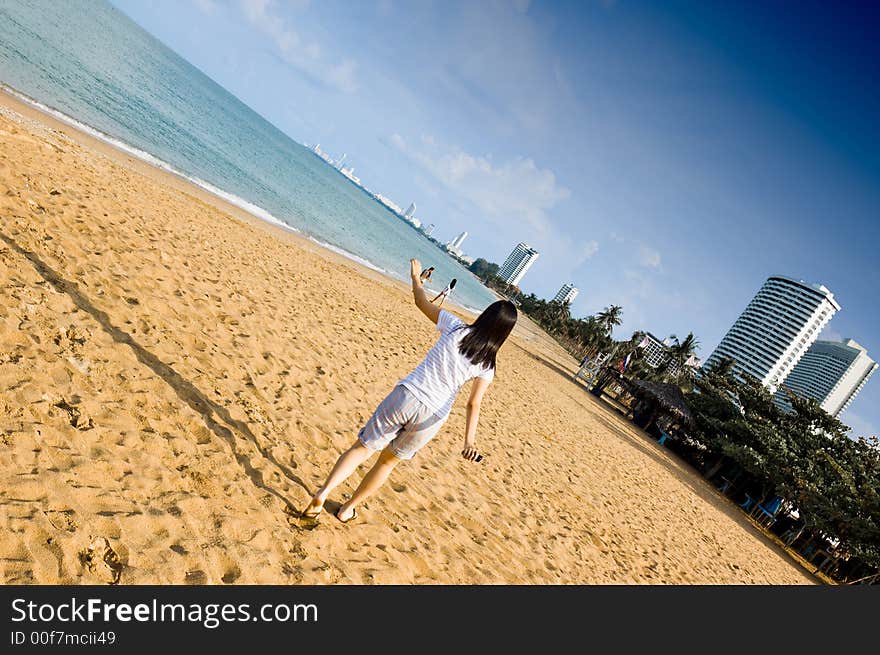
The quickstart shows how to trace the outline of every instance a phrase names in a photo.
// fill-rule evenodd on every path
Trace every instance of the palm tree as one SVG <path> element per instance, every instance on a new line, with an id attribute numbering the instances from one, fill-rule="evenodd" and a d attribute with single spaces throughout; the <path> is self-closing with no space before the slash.
<path id="1" fill-rule="evenodd" d="M 610 333 L 614 327 L 622 323 L 622 306 L 610 305 L 596 315 L 597 319 L 604 328 L 606 333 Z"/>
<path id="2" fill-rule="evenodd" d="M 608 339 L 606 331 L 603 325 L 596 316 L 590 316 L 578 321 L 577 332 L 577 338 L 581 343 L 585 353 L 594 356 L 602 349 Z"/>
<path id="3" fill-rule="evenodd" d="M 685 339 L 680 341 L 675 335 L 671 335 L 672 344 L 666 347 L 666 358 L 658 368 L 658 373 L 663 377 L 667 377 L 668 373 L 671 369 L 674 362 L 677 371 L 676 376 L 679 379 L 690 379 L 693 373 L 692 369 L 687 364 L 691 357 L 695 355 L 699 342 L 691 331 Z"/>
<path id="4" fill-rule="evenodd" d="M 711 367 L 710 372 L 722 378 L 731 378 L 736 362 L 733 358 L 727 357 L 722 357 Z"/>
<path id="5" fill-rule="evenodd" d="M 569 304 L 555 301 L 552 301 L 547 304 L 547 311 L 548 317 L 552 322 L 561 323 L 567 322 L 571 317 Z"/>

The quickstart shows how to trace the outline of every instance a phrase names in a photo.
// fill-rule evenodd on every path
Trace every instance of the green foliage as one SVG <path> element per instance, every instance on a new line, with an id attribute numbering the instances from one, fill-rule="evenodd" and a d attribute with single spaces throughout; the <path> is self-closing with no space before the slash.
<path id="1" fill-rule="evenodd" d="M 739 380 L 734 377 L 729 362 L 721 362 L 714 369 L 704 372 L 687 400 L 696 420 L 695 437 L 711 452 L 729 458 L 763 485 L 762 493 L 776 493 L 794 503 L 808 528 L 840 540 L 848 551 L 875 566 L 880 565 L 880 449 L 876 440 L 852 439 L 847 436 L 848 428 L 835 418 L 829 415 L 814 401 L 791 396 L 792 412 L 787 414 L 775 405 L 769 392 L 754 378 Z"/>
<path id="2" fill-rule="evenodd" d="M 499 266 L 482 258 L 478 258 L 469 266 L 469 270 L 481 279 L 486 280 L 489 278 L 497 276 Z"/>

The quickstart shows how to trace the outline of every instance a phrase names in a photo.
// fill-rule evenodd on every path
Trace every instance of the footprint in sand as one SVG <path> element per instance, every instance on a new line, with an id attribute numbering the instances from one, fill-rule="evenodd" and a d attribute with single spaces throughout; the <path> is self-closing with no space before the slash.
<path id="1" fill-rule="evenodd" d="M 44 512 L 49 522 L 55 529 L 70 532 L 75 532 L 78 526 L 74 518 L 76 512 L 71 509 L 64 509 L 62 510 L 48 510 Z"/>
<path id="2" fill-rule="evenodd" d="M 221 580 L 226 584 L 230 584 L 235 582 L 241 575 L 241 570 L 238 566 L 232 563 L 225 568 L 227 569 L 223 575 L 222 574 Z"/>
<path id="3" fill-rule="evenodd" d="M 185 575 L 184 583 L 190 585 L 203 585 L 207 583 L 207 576 L 204 571 L 197 569 L 195 570 L 187 571 Z"/>
<path id="4" fill-rule="evenodd" d="M 79 552 L 79 559 L 85 567 L 107 584 L 115 585 L 119 582 L 124 565 L 105 537 L 95 537 L 87 548 Z"/>
<path id="5" fill-rule="evenodd" d="M 609 552 L 609 548 L 607 545 L 599 536 L 589 532 L 588 536 L 594 546 L 601 552 L 605 553 Z"/>
<path id="6" fill-rule="evenodd" d="M 391 485 L 394 492 L 398 493 L 402 493 L 406 491 L 407 489 L 406 485 L 401 484 L 397 483 L 394 483 Z"/>

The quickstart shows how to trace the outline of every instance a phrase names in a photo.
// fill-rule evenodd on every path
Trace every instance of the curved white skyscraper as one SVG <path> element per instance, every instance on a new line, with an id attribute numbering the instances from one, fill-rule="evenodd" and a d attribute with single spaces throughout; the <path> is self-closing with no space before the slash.
<path id="1" fill-rule="evenodd" d="M 498 276 L 506 282 L 514 286 L 518 284 L 528 269 L 539 256 L 538 252 L 524 243 L 519 243 L 514 249 L 499 269 Z"/>
<path id="2" fill-rule="evenodd" d="M 827 341 L 816 341 L 798 363 L 783 383 L 783 388 L 788 388 L 798 396 L 815 399 L 827 413 L 836 417 L 849 406 L 878 366 L 868 355 L 866 349 L 850 338 L 843 342 Z M 789 411 L 791 407 L 787 397 L 782 388 L 777 392 L 775 400 L 780 407 Z"/>
<path id="3" fill-rule="evenodd" d="M 449 242 L 447 243 L 445 247 L 447 251 L 457 256 L 462 256 L 461 247 L 462 243 L 468 235 L 468 231 L 464 231 Z"/>
<path id="4" fill-rule="evenodd" d="M 840 308 L 832 293 L 823 285 L 811 284 L 785 276 L 774 275 L 767 280 L 707 360 L 705 366 L 710 367 L 726 356 L 735 360 L 734 373 L 750 373 L 772 392 L 776 391 L 817 337 L 827 323 Z"/>

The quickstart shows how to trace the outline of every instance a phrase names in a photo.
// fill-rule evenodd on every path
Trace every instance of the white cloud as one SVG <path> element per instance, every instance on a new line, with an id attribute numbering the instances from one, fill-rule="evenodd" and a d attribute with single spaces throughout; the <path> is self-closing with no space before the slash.
<path id="1" fill-rule="evenodd" d="M 579 258 L 576 261 L 576 266 L 578 266 L 595 255 L 598 251 L 599 247 L 598 241 L 592 240 L 583 244 Z"/>
<path id="2" fill-rule="evenodd" d="M 842 342 L 844 339 L 842 335 L 837 331 L 828 325 L 823 330 L 820 334 L 818 338 L 821 340 Z"/>
<path id="3" fill-rule="evenodd" d="M 217 10 L 218 6 L 215 0 L 193 0 L 194 3 L 203 13 L 210 14 Z"/>
<path id="4" fill-rule="evenodd" d="M 251 24 L 271 39 L 283 60 L 312 79 L 332 88 L 348 93 L 354 93 L 357 89 L 356 75 L 357 64 L 351 60 L 345 60 L 339 63 L 330 63 L 323 60 L 321 46 L 313 41 L 308 42 L 289 26 L 283 17 L 273 12 L 274 0 L 240 0 L 239 4 L 244 15 Z"/>
<path id="5" fill-rule="evenodd" d="M 645 246 L 641 246 L 639 250 L 639 264 L 647 268 L 658 269 L 661 267 L 661 254 L 655 249 Z"/>
<path id="6" fill-rule="evenodd" d="M 547 169 L 540 169 L 531 158 L 518 157 L 499 164 L 494 162 L 489 156 L 474 156 L 458 148 L 446 149 L 442 152 L 425 152 L 409 146 L 399 134 L 393 134 L 390 142 L 408 157 L 419 164 L 450 189 L 468 200 L 484 214 L 485 218 L 500 226 L 509 227 L 515 224 L 525 224 L 540 235 L 549 232 L 550 224 L 547 212 L 561 201 L 569 197 L 571 192 L 558 184 L 554 173 Z"/>

